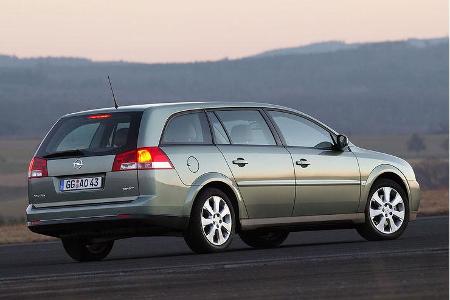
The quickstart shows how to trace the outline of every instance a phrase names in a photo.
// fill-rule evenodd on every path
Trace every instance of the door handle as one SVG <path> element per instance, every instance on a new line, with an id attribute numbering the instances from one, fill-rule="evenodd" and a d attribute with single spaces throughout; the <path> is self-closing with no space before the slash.
<path id="1" fill-rule="evenodd" d="M 233 159 L 232 163 L 238 165 L 239 167 L 243 167 L 249 163 L 244 159 L 242 158 L 238 158 L 234 160 Z"/>
<path id="2" fill-rule="evenodd" d="M 302 167 L 303 168 L 305 168 L 309 166 L 311 164 L 305 159 L 301 159 L 297 161 L 296 160 L 296 164 Z"/>

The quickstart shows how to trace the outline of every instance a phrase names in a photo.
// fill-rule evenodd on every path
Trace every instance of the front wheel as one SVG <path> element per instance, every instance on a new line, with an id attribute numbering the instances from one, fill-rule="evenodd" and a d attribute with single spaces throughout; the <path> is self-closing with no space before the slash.
<path id="1" fill-rule="evenodd" d="M 239 235 L 242 240 L 248 245 L 255 248 L 274 248 L 279 246 L 285 241 L 288 236 L 289 232 L 285 231 L 242 231 Z"/>
<path id="2" fill-rule="evenodd" d="M 186 242 L 191 249 L 197 253 L 207 253 L 223 251 L 230 245 L 235 229 L 235 215 L 232 203 L 224 192 L 215 188 L 208 188 L 199 195 L 193 205 L 188 229 L 184 236 Z"/>
<path id="3" fill-rule="evenodd" d="M 398 238 L 404 231 L 409 221 L 409 210 L 408 199 L 405 191 L 399 184 L 392 180 L 386 179 L 382 179 L 375 182 L 369 194 L 365 210 L 365 223 L 360 225 L 356 228 L 359 234 L 367 240 L 385 240 Z"/>
<path id="4" fill-rule="evenodd" d="M 89 243 L 85 241 L 77 239 L 63 239 L 62 243 L 65 250 L 68 255 L 75 260 L 80 262 L 95 261 L 99 261 L 103 259 L 111 252 L 114 242 L 115 241 L 109 241 L 97 243 Z"/>

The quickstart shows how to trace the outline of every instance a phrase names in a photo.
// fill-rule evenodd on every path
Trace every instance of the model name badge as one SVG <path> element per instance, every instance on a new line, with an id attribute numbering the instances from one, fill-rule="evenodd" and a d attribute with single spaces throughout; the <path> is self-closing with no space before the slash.
<path id="1" fill-rule="evenodd" d="M 42 198 L 47 196 L 44 194 L 34 194 L 33 197 L 38 198 Z"/>
<path id="2" fill-rule="evenodd" d="M 127 191 L 135 189 L 135 187 L 131 187 L 133 186 L 129 187 L 123 187 L 122 189 L 123 191 Z"/>

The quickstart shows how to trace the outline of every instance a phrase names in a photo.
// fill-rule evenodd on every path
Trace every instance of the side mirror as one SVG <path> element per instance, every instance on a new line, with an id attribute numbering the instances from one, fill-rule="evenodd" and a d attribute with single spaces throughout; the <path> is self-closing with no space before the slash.
<path id="1" fill-rule="evenodd" d="M 337 149 L 338 149 L 342 151 L 348 146 L 348 138 L 344 135 L 338 135 L 336 138 L 336 145 Z"/>

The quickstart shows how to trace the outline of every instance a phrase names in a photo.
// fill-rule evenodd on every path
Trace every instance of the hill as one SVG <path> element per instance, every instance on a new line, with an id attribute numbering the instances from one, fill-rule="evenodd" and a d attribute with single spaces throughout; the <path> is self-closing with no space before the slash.
<path id="1" fill-rule="evenodd" d="M 327 42 L 322 42 L 305 45 L 294 47 L 278 49 L 271 50 L 260 53 L 252 56 L 257 58 L 264 57 L 269 57 L 287 55 L 303 54 L 324 53 L 339 51 L 344 50 L 356 49 L 367 44 L 359 43 L 348 43 L 341 41 L 325 41 Z M 419 48 L 433 46 L 448 43 L 448 38 L 436 38 L 432 39 L 409 39 L 403 42 L 406 45 Z"/>
<path id="2" fill-rule="evenodd" d="M 0 137 L 41 137 L 59 116 L 69 112 L 112 105 L 106 79 L 107 73 L 111 76 L 120 105 L 183 100 L 216 100 L 269 102 L 297 108 L 321 119 L 339 131 L 349 134 L 439 133 L 448 132 L 448 107 L 449 103 L 448 84 L 448 37 L 438 42 L 419 40 L 363 44 L 327 51 L 323 47 L 309 47 L 309 51 L 297 53 L 290 51 L 282 55 L 260 55 L 241 59 L 175 64 L 142 64 L 122 62 L 98 62 L 77 58 L 40 58 L 22 59 L 10 56 L 0 56 Z"/>

